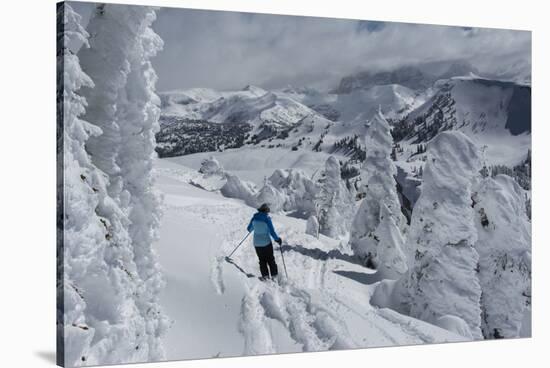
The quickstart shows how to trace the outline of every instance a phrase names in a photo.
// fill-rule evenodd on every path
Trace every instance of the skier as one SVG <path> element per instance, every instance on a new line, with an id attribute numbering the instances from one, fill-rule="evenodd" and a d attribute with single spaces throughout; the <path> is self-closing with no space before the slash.
<path id="1" fill-rule="evenodd" d="M 271 239 L 272 238 L 280 245 L 282 244 L 282 240 L 275 231 L 271 219 L 268 215 L 270 211 L 268 204 L 264 203 L 258 208 L 258 212 L 254 214 L 247 228 L 249 232 L 254 231 L 253 243 L 259 260 L 260 271 L 262 276 L 261 279 L 264 280 L 268 278 L 271 273 L 271 279 L 275 279 L 278 273 L 277 265 L 275 261 Z"/>

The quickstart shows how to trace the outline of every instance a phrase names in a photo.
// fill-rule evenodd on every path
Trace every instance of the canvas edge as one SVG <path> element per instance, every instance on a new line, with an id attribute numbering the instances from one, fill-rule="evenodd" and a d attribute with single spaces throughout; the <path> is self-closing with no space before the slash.
<path id="1" fill-rule="evenodd" d="M 64 326 L 64 236 L 64 175 L 63 171 L 64 165 L 64 112 L 63 103 L 64 95 L 63 91 L 64 79 L 64 56 L 63 58 L 64 40 L 63 36 L 64 30 L 64 23 L 65 1 L 56 2 L 56 198 L 57 196 L 56 205 L 56 364 L 61 367 L 65 367 L 65 358 L 64 353 L 65 349 Z"/>

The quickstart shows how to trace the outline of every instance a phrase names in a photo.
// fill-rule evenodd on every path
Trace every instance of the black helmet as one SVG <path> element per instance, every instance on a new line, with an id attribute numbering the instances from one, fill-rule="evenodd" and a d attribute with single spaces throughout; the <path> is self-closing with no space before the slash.
<path id="1" fill-rule="evenodd" d="M 270 209 L 268 204 L 267 203 L 263 203 L 258 209 L 259 212 L 268 213 L 270 212 Z"/>

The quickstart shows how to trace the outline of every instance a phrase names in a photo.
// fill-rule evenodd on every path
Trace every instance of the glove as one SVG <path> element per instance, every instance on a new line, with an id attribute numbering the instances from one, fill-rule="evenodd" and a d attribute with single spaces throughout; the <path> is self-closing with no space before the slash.
<path id="1" fill-rule="evenodd" d="M 282 239 L 280 238 L 276 240 L 276 244 L 277 243 L 280 245 L 282 245 Z"/>

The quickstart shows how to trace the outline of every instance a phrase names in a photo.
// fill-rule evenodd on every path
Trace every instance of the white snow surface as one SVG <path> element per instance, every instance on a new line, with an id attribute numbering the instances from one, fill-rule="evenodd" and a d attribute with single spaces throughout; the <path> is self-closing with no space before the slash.
<path id="1" fill-rule="evenodd" d="M 155 165 L 157 173 L 157 188 L 164 193 L 164 216 L 159 240 L 156 245 L 168 284 L 161 297 L 161 303 L 173 322 L 164 340 L 167 359 L 176 359 L 265 354 L 279 352 L 320 351 L 334 349 L 462 341 L 466 338 L 424 322 L 397 313 L 384 307 L 380 309 L 370 305 L 369 299 L 376 282 L 373 272 L 355 263 L 337 241 L 320 235 L 319 239 L 305 233 L 306 221 L 277 214 L 272 215 L 276 229 L 284 241 L 283 247 L 288 280 L 285 276 L 280 251 L 276 246 L 275 255 L 280 271 L 280 284 L 247 277 L 245 273 L 259 275 L 257 260 L 250 238 L 246 240 L 232 257 L 234 265 L 223 260 L 246 235 L 245 228 L 255 210 L 239 200 L 226 198 L 218 193 L 205 190 L 189 184 L 187 172 L 191 169 L 168 160 L 156 160 Z M 224 157 L 217 157 L 223 163 Z"/>
<path id="2" fill-rule="evenodd" d="M 229 149 L 222 152 L 206 152 L 165 159 L 165 160 L 182 165 L 198 171 L 203 160 L 213 156 L 217 159 L 225 171 L 236 175 L 242 180 L 253 182 L 258 187 L 263 186 L 265 179 L 270 177 L 276 169 L 299 169 L 306 175 L 313 179 L 317 178 L 324 167 L 324 162 L 331 155 L 321 152 L 313 152 L 307 149 L 294 151 L 284 148 L 243 147 L 238 149 Z"/>

